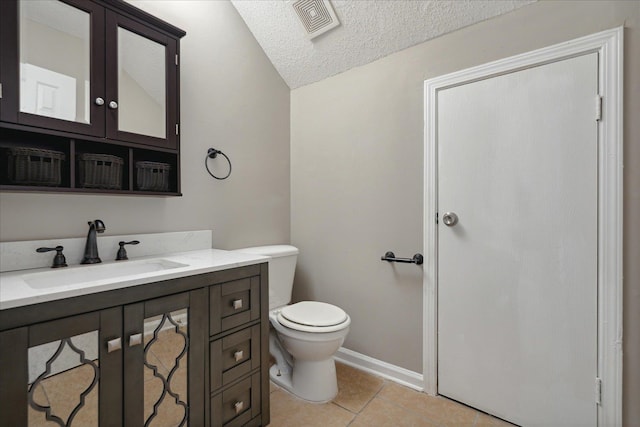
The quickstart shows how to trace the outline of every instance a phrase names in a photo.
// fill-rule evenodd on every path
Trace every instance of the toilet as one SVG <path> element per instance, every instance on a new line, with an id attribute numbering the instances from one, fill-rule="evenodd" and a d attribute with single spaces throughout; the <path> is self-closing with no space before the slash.
<path id="1" fill-rule="evenodd" d="M 330 402 L 338 393 L 335 364 L 332 357 L 341 346 L 349 330 L 350 318 L 341 308 L 327 303 L 312 301 L 303 301 L 290 305 L 298 248 L 287 245 L 274 245 L 240 249 L 236 251 L 272 257 L 269 263 L 269 319 L 271 326 L 270 330 L 269 349 L 276 362 L 270 369 L 270 377 L 273 382 L 304 400 L 316 403 Z"/>

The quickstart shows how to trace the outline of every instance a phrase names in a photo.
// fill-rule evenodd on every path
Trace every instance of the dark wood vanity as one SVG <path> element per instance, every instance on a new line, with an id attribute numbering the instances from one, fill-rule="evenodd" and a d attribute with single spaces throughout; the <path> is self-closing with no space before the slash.
<path id="1" fill-rule="evenodd" d="M 179 42 L 186 32 L 120 0 L 74 0 L 34 1 L 4 0 L 0 3 L 0 132 L 0 191 L 40 191 L 167 195 L 180 195 L 180 159 Z"/>
<path id="2" fill-rule="evenodd" d="M 72 416 L 77 424 L 107 426 L 141 426 L 157 417 L 164 425 L 215 426 L 265 426 L 269 423 L 268 282 L 267 263 L 262 263 L 137 286 L 2 310 L 0 316 L 0 426 L 31 426 L 57 415 L 65 426 Z M 67 409 L 56 407 L 53 402 L 62 388 Z M 77 389 L 62 382 L 65 376 L 73 377 L 72 382 Z M 70 366 L 63 366 L 65 357 L 74 361 Z"/>

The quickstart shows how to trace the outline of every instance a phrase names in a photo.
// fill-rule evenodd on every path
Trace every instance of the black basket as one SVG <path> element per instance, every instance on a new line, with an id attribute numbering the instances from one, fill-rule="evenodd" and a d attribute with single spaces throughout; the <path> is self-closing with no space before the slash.
<path id="1" fill-rule="evenodd" d="M 136 162 L 137 177 L 136 182 L 138 190 L 149 191 L 169 191 L 169 175 L 171 168 L 171 164 L 157 162 L 143 161 Z"/>
<path id="2" fill-rule="evenodd" d="M 79 181 L 79 186 L 85 188 L 118 189 L 122 189 L 122 172 L 124 162 L 122 158 L 115 156 L 103 154 L 87 153 L 82 153 L 77 156 L 78 161 Z"/>
<path id="3" fill-rule="evenodd" d="M 14 184 L 25 185 L 59 186 L 62 180 L 61 175 L 62 163 L 66 157 L 63 152 L 42 149 L 22 147 L 12 147 L 7 149 L 8 167 L 7 166 L 9 180 Z"/>

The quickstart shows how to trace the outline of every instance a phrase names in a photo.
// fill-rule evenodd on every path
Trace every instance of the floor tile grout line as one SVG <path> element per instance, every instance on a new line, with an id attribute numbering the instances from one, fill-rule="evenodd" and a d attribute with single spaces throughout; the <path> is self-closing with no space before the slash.
<path id="1" fill-rule="evenodd" d="M 374 400 L 379 394 L 386 385 L 387 384 L 387 380 L 383 379 L 382 385 L 377 391 L 365 404 L 352 420 L 347 426 L 347 427 L 353 424 L 355 421 L 366 409 Z"/>
<path id="2" fill-rule="evenodd" d="M 330 403 L 341 409 L 346 410 L 349 414 L 353 415 L 352 419 L 346 424 L 345 423 L 345 427 L 347 427 L 352 424 L 355 419 L 357 418 L 358 414 L 356 413 L 354 413 L 346 408 L 343 407 L 331 401 Z"/>
<path id="3" fill-rule="evenodd" d="M 382 385 L 379 389 L 378 389 L 374 395 L 365 403 L 359 412 L 360 413 L 362 413 L 367 406 L 374 400 L 385 386 L 385 384 L 384 379 Z"/>
<path id="4" fill-rule="evenodd" d="M 384 387 L 385 383 L 386 380 L 383 380 L 383 384 L 382 385 L 377 391 L 363 406 L 360 410 L 360 411 L 356 413 L 353 419 L 347 425 L 347 427 L 352 425 L 365 410 L 369 405 L 375 398 Z"/>
<path id="5" fill-rule="evenodd" d="M 332 404 L 333 403 L 342 408 L 352 413 L 357 415 L 360 414 L 377 395 L 384 386 L 384 379 L 381 387 L 370 397 L 358 411 L 355 411 L 340 404 L 332 400 Z"/>
<path id="6" fill-rule="evenodd" d="M 389 380 L 383 379 L 383 384 L 374 395 L 363 407 L 356 415 L 347 426 L 347 427 L 354 423 L 356 420 L 373 401 L 377 398 L 399 408 L 408 412 L 429 423 L 439 427 L 446 427 L 439 423 L 434 421 L 430 418 L 425 416 L 422 414 L 400 405 L 393 401 L 380 396 L 379 395 L 381 392 L 390 382 Z M 474 420 L 474 426 L 475 424 L 475 418 Z"/>
<path id="7" fill-rule="evenodd" d="M 354 418 L 351 421 L 347 426 L 351 425 L 363 412 L 369 405 L 377 396 L 384 387 L 386 382 L 387 381 L 383 379 L 383 381 L 382 385 L 376 392 L 362 407 L 359 411 L 354 413 L 355 412 L 349 411 L 355 414 Z"/>
<path id="8" fill-rule="evenodd" d="M 387 398 L 381 397 L 379 397 L 379 399 L 384 401 L 412 414 L 417 416 L 430 423 L 439 427 L 446 427 L 441 424 L 441 423 L 436 421 L 431 418 L 424 415 L 409 408 L 407 408 L 396 402 Z"/>
<path id="9" fill-rule="evenodd" d="M 346 411 L 355 416 L 356 416 L 359 414 L 337 403 L 332 400 L 333 401 L 327 402 L 327 403 L 331 404 L 341 409 Z"/>

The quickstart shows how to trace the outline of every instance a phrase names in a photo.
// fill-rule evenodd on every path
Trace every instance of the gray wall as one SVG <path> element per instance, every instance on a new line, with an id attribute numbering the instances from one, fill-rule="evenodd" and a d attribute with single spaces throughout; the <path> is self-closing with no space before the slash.
<path id="1" fill-rule="evenodd" d="M 213 229 L 214 246 L 221 248 L 232 248 L 256 244 L 287 243 L 289 239 L 289 119 L 289 90 L 230 3 L 214 1 L 191 2 L 175 1 L 137 1 L 133 4 L 185 30 L 188 34 L 181 42 L 181 61 L 182 197 L 148 197 L 2 193 L 0 197 L 0 240 L 5 241 L 85 236 L 87 229 L 86 221 L 97 218 L 104 220 L 108 234 L 142 233 L 202 229 Z M 233 161 L 233 174 L 225 181 L 217 181 L 209 176 L 203 166 L 207 147 L 214 147 L 225 152 Z M 210 160 L 210 167 L 220 175 L 227 170 L 223 159 Z"/>
<path id="2" fill-rule="evenodd" d="M 619 26 L 625 26 L 625 129 L 624 209 L 625 231 L 624 256 L 624 401 L 625 425 L 635 425 L 640 418 L 640 292 L 640 163 L 640 2 L 541 1 L 500 17 L 471 26 L 322 81 L 291 91 L 291 239 L 301 251 L 294 290 L 296 300 L 311 298 L 331 302 L 343 307 L 352 317 L 351 330 L 344 347 L 417 372 L 422 372 L 422 269 L 412 265 L 389 265 L 378 260 L 386 250 L 392 250 L 400 257 L 422 252 L 423 178 L 423 83 L 426 79 Z"/>

